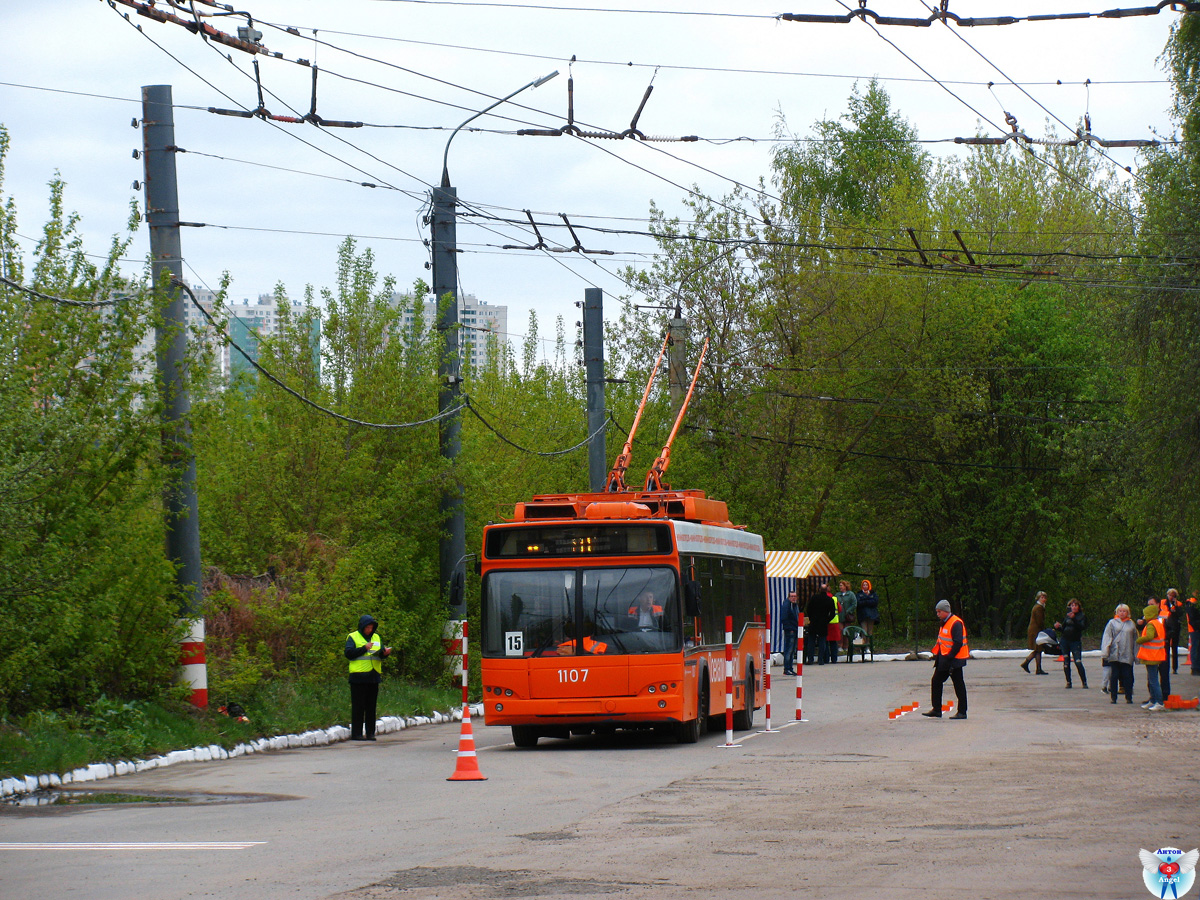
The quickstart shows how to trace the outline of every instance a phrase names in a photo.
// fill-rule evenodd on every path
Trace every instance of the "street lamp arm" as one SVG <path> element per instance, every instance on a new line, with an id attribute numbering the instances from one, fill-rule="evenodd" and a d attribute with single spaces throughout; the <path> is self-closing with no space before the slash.
<path id="1" fill-rule="evenodd" d="M 447 141 L 444 153 L 441 187 L 450 187 L 450 182 L 448 174 L 448 153 L 450 144 L 459 131 L 466 125 L 522 92 L 528 89 L 537 87 L 556 77 L 560 73 L 556 70 L 546 75 L 541 77 L 521 87 L 482 110 L 474 114 L 454 129 Z"/>

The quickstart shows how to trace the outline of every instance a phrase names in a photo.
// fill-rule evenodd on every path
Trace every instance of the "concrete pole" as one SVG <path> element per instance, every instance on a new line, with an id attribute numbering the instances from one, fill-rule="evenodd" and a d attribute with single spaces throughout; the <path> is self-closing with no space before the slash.
<path id="1" fill-rule="evenodd" d="M 681 309 L 677 306 L 675 313 L 669 324 L 670 341 L 668 355 L 668 369 L 670 392 L 673 416 L 677 416 L 687 394 L 690 384 L 687 368 L 687 350 L 689 329 L 686 321 L 682 317 Z"/>
<path id="2" fill-rule="evenodd" d="M 191 447 L 190 401 L 186 381 L 187 327 L 184 296 L 177 287 L 166 294 L 160 307 L 161 323 L 156 326 L 157 370 L 163 401 L 163 451 L 168 471 L 164 494 L 167 557 L 174 563 L 180 595 L 180 615 L 190 631 L 181 644 L 182 677 L 192 686 L 192 704 L 207 707 L 207 686 L 204 650 L 203 600 L 195 458 Z M 156 291 L 161 285 L 165 273 L 182 282 L 182 268 L 172 95 L 169 84 L 142 87 L 143 113 L 142 119 L 146 215 L 149 226 L 153 284 Z"/>
<path id="3" fill-rule="evenodd" d="M 586 288 L 583 310 L 583 331 L 586 384 L 587 422 L 588 433 L 593 434 L 588 451 L 589 490 L 593 492 L 603 492 L 607 476 L 606 443 L 603 427 L 607 416 L 605 402 L 603 308 L 603 291 L 598 288 Z"/>
<path id="4" fill-rule="evenodd" d="M 438 412 L 442 413 L 458 404 L 461 388 L 456 245 L 456 191 L 444 174 L 442 185 L 433 189 L 432 222 L 432 274 L 434 298 L 439 310 L 436 328 L 444 341 L 444 350 L 439 368 Z M 448 618 L 455 621 L 467 618 L 464 592 L 451 590 L 457 572 L 466 555 L 463 486 L 456 480 L 444 490 L 440 504 L 445 530 L 439 546 L 440 565 L 439 576 L 443 596 L 451 607 Z M 439 426 L 440 449 L 442 457 L 453 466 L 461 448 L 461 415 L 456 413 L 441 420 Z"/>

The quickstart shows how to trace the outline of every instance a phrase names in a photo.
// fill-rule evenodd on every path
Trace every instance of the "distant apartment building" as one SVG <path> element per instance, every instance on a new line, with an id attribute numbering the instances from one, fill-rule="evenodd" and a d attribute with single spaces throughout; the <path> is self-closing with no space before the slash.
<path id="1" fill-rule="evenodd" d="M 192 288 L 198 304 L 218 322 L 226 321 L 228 338 L 244 350 L 253 360 L 258 361 L 260 338 L 278 336 L 281 324 L 280 304 L 272 294 L 261 294 L 257 300 L 226 301 L 224 305 L 218 307 L 216 293 L 205 288 Z M 206 318 L 189 299 L 185 304 L 185 315 L 190 341 L 199 341 L 213 353 L 216 372 L 226 384 L 241 372 L 254 372 L 253 366 L 225 340 L 221 338 Z M 134 351 L 139 362 L 137 378 L 144 381 L 152 378 L 155 368 L 155 331 L 151 328 Z M 320 322 L 318 318 L 311 325 L 311 335 L 315 366 L 319 374 L 320 356 Z M 307 310 L 303 302 L 292 300 L 289 309 L 293 321 Z"/>
<path id="2" fill-rule="evenodd" d="M 507 306 L 490 304 L 479 300 L 471 293 L 459 297 L 458 317 L 460 325 L 460 345 L 463 355 L 463 362 L 474 368 L 481 368 L 487 365 L 492 347 L 503 347 L 508 338 L 507 326 L 508 312 Z M 412 295 L 395 293 L 392 303 L 404 310 L 403 325 L 408 328 L 413 322 Z M 423 315 L 425 326 L 431 329 L 436 326 L 437 304 L 430 299 L 423 303 Z"/>

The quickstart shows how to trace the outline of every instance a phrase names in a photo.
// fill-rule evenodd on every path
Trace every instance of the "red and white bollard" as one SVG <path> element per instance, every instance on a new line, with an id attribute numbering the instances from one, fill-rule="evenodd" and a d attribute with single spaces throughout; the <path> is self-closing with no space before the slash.
<path id="1" fill-rule="evenodd" d="M 802 683 L 803 661 L 803 653 L 802 649 L 798 649 L 796 664 L 796 698 L 795 721 L 800 722 L 806 721 L 802 716 Z M 798 630 L 798 647 L 803 649 L 804 643 L 804 627 L 802 624 Z"/>
<path id="2" fill-rule="evenodd" d="M 733 671 L 734 667 L 732 637 L 732 616 L 726 616 L 725 621 L 725 679 L 726 691 L 725 708 L 726 740 L 725 744 L 717 746 L 727 748 L 739 747 L 740 745 L 733 741 Z"/>
<path id="3" fill-rule="evenodd" d="M 190 703 L 199 708 L 207 708 L 208 704 L 207 679 L 205 649 L 205 620 L 201 617 L 193 620 L 184 620 L 189 632 L 180 643 L 181 680 L 191 688 Z"/>
<path id="4" fill-rule="evenodd" d="M 462 677 L 461 675 L 462 696 L 462 700 L 464 708 L 464 714 L 469 716 L 468 707 L 468 673 L 469 669 L 468 646 L 468 622 L 465 618 L 461 623 Z"/>
<path id="5" fill-rule="evenodd" d="M 765 700 L 765 726 L 764 733 L 770 733 L 774 731 L 771 724 L 771 670 L 772 664 L 771 641 L 771 618 L 769 608 L 766 619 L 765 654 L 763 667 Z"/>

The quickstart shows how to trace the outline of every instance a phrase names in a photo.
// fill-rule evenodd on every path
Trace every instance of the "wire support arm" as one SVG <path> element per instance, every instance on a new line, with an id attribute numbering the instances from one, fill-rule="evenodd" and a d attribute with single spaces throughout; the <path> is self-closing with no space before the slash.
<path id="1" fill-rule="evenodd" d="M 962 17 L 949 10 L 949 0 L 941 0 L 940 7 L 927 17 L 906 17 L 884 16 L 868 8 L 865 0 L 859 0 L 859 7 L 841 14 L 781 13 L 776 18 L 781 21 L 816 24 L 848 24 L 855 19 L 870 20 L 878 26 L 930 27 L 934 22 L 952 23 L 960 27 L 1000 26 L 1016 24 L 1020 22 L 1040 22 L 1062 20 L 1100 18 L 1121 18 L 1156 15 L 1168 7 L 1173 11 L 1192 12 L 1200 11 L 1200 3 L 1176 0 L 1162 0 L 1154 6 L 1111 9 L 1096 13 L 1084 12 L 1046 13 L 1023 16 Z"/>

